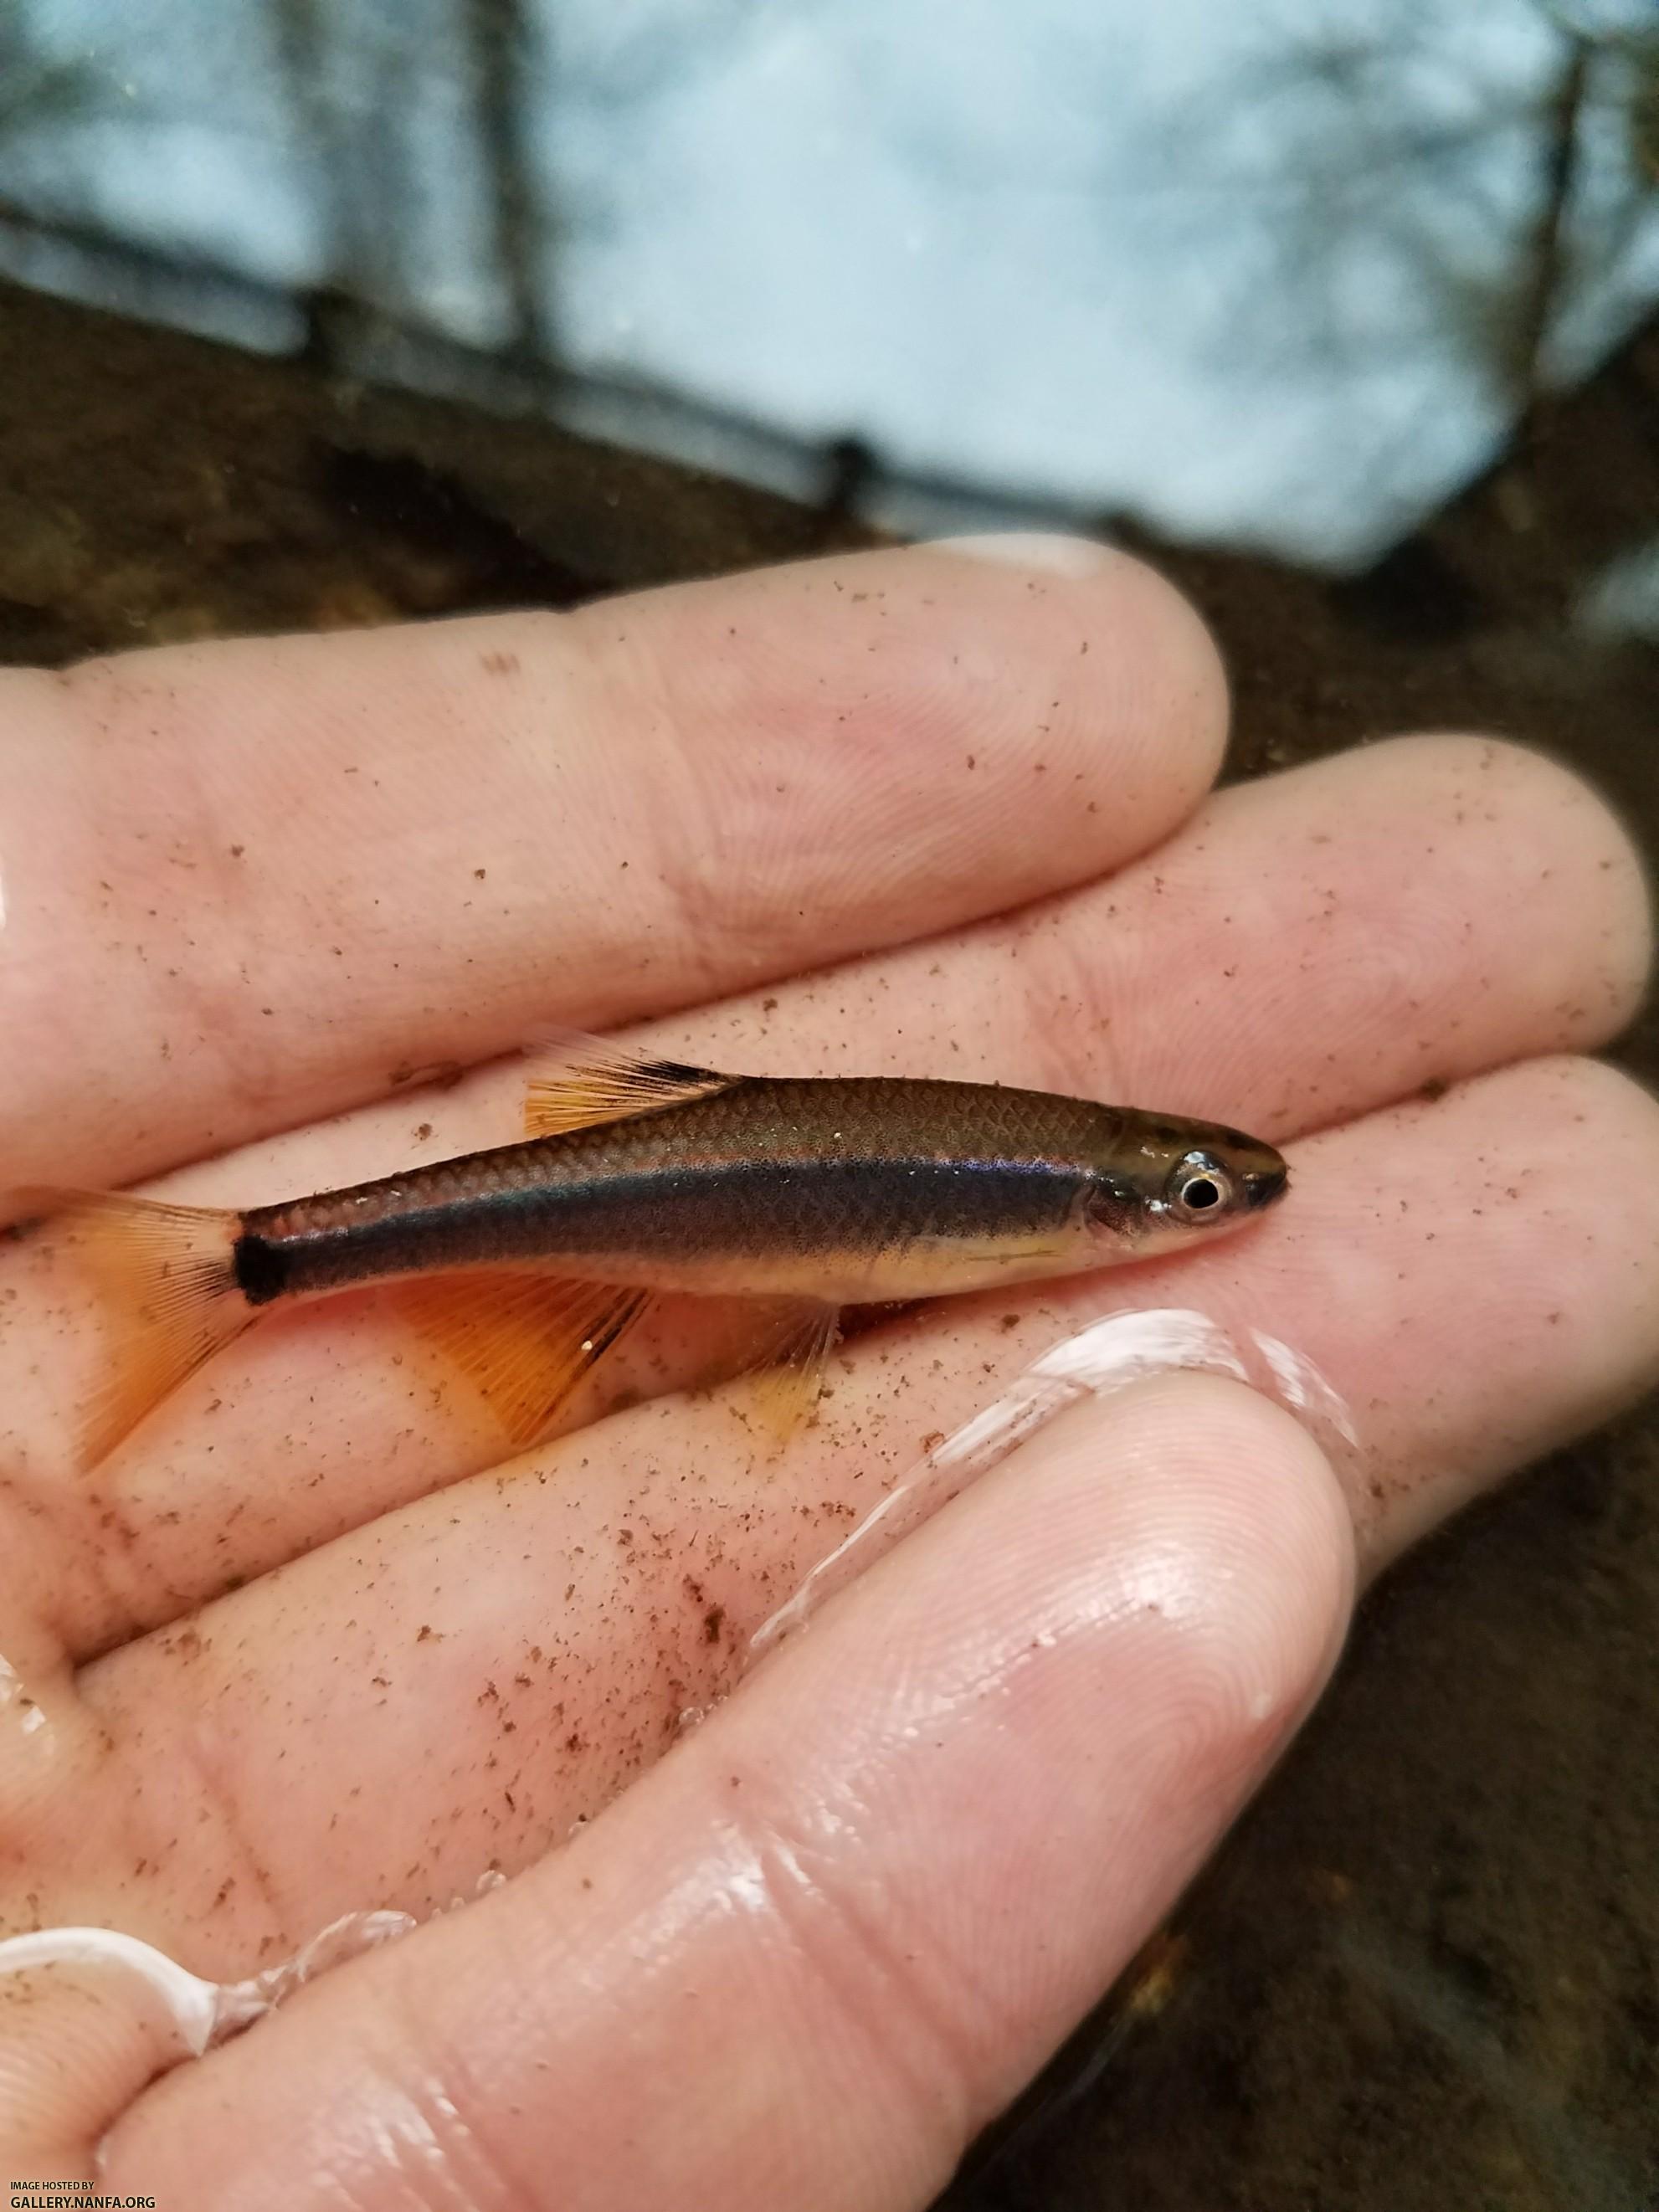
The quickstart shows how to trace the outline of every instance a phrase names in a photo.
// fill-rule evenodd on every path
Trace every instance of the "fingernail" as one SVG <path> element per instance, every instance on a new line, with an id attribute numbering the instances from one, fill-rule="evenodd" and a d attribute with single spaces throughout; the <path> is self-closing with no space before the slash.
<path id="1" fill-rule="evenodd" d="M 932 541 L 932 550 L 1010 567 L 1076 578 L 1093 576 L 1120 556 L 1110 547 L 1087 538 L 1048 532 L 1009 531 Z"/>

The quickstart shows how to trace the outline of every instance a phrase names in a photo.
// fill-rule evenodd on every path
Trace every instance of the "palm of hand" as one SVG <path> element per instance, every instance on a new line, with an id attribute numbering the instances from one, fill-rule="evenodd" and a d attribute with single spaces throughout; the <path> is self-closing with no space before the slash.
<path id="1" fill-rule="evenodd" d="M 70 1471 L 74 1405 L 96 1376 L 100 1340 L 70 1277 L 20 1246 L 0 1276 L 0 1648 L 15 1678 L 0 1708 L 1 1927 L 106 1921 L 225 1979 L 250 1972 L 363 1905 L 430 1912 L 501 1867 L 510 1888 L 325 1982 L 242 2042 L 158 2082 L 156 2026 L 106 1978 L 58 1971 L 18 1981 L 0 2021 L 0 2132 L 15 2168 L 81 2170 L 107 2130 L 107 2181 L 178 2206 L 488 2203 L 915 2204 L 1146 1934 L 1295 1724 L 1340 1640 L 1355 1550 L 1365 1571 L 1467 1495 L 1643 1387 L 1659 1303 L 1650 1103 L 1579 1054 L 1614 1033 L 1639 993 L 1648 945 L 1638 868 L 1601 805 L 1541 760 L 1474 738 L 1403 740 L 1207 800 L 1224 714 L 1212 656 L 1186 609 L 1142 569 L 1032 554 L 1030 566 L 927 551 L 842 560 L 541 618 L 160 653 L 49 679 L 12 676 L 0 996 L 8 1180 L 115 1183 L 191 1159 L 179 1195 L 239 1205 L 335 1184 L 513 1134 L 511 1067 L 403 1097 L 422 1073 L 486 1061 L 555 1017 L 598 1026 L 676 1008 L 663 1040 L 715 1066 L 984 1076 L 1227 1118 L 1296 1145 L 1293 1196 L 1258 1233 L 1113 1278 L 1109 1302 L 1184 1305 L 1267 1330 L 1317 1363 L 1355 1408 L 1358 1441 L 1332 1461 L 1275 1407 L 1214 1379 L 1176 1376 L 1068 1415 L 882 1567 L 662 1765 L 679 1717 L 731 1686 L 746 1635 L 917 1451 L 1107 1301 L 1097 1279 L 929 1310 L 848 1346 L 823 1419 L 760 1480 L 728 1406 L 669 1394 L 707 1347 L 668 1332 L 607 1387 L 658 1393 L 498 1474 L 487 1433 L 433 1389 L 382 1305 L 356 1299 L 246 1338 L 88 1481 Z M 1623 1161 L 1611 1210 L 1584 1160 Z"/>

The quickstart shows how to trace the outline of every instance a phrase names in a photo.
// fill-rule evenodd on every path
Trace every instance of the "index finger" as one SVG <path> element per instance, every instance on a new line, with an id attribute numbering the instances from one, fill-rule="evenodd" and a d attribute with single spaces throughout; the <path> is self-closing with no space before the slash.
<path id="1" fill-rule="evenodd" d="M 0 1150 L 11 1181 L 123 1182 L 498 1054 L 550 1018 L 596 1026 L 681 1006 L 859 951 L 902 941 L 1085 880 L 1154 843 L 1187 814 L 1214 775 L 1224 728 L 1224 690 L 1207 634 L 1172 587 L 1130 559 L 1070 542 L 1011 539 L 995 561 L 934 548 L 842 557 L 603 603 L 569 616 L 522 615 L 346 635 L 167 648 L 49 676 L 0 676 L 0 716 L 11 736 L 0 766 Z"/>

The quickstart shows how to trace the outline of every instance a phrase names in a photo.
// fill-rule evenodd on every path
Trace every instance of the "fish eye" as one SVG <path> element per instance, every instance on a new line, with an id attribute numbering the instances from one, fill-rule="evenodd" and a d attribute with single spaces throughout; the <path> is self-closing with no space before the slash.
<path id="1" fill-rule="evenodd" d="M 1183 1220 L 1198 1221 L 1224 1210 L 1235 1194 L 1232 1179 L 1212 1158 L 1200 1152 L 1187 1155 L 1176 1167 L 1166 1187 L 1165 1200 L 1171 1212 Z"/>

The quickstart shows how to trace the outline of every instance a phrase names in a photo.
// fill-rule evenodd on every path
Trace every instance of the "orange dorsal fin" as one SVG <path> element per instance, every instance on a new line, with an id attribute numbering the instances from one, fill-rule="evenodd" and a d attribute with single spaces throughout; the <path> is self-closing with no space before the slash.
<path id="1" fill-rule="evenodd" d="M 574 1030 L 562 1030 L 544 1038 L 532 1048 L 532 1064 L 525 1106 L 525 1134 L 530 1138 L 553 1136 L 636 1117 L 734 1087 L 745 1079 L 637 1051 L 609 1040 Z"/>
<path id="2" fill-rule="evenodd" d="M 411 1279 L 397 1285 L 398 1303 L 425 1340 L 483 1402 L 514 1448 L 526 1450 L 545 1436 L 570 1395 L 638 1320 L 651 1299 L 647 1291 L 526 1273 L 480 1269 Z"/>
<path id="3" fill-rule="evenodd" d="M 234 1248 L 241 1221 L 234 1212 L 180 1206 L 115 1194 L 36 1186 L 9 1194 L 20 1214 L 62 1218 L 70 1227 L 69 1249 L 89 1276 L 109 1334 L 104 1373 L 82 1415 L 81 1459 L 88 1468 L 104 1457 L 169 1394 L 258 1317 L 235 1279 Z"/>

